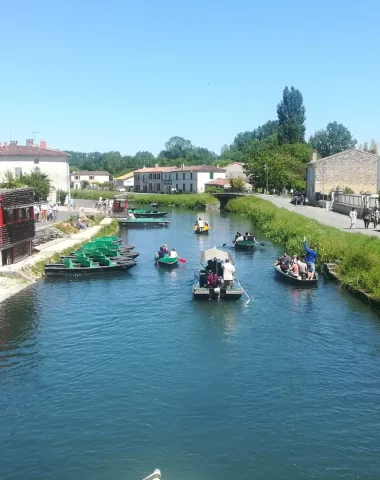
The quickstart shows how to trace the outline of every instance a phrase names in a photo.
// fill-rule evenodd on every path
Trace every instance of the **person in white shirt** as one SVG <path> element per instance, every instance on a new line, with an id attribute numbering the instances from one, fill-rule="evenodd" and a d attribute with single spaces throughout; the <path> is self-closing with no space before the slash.
<path id="1" fill-rule="evenodd" d="M 40 209 L 38 205 L 35 205 L 34 207 L 34 211 L 35 221 L 37 222 L 39 221 Z"/>
<path id="2" fill-rule="evenodd" d="M 226 288 L 229 286 L 233 287 L 232 286 L 233 280 L 234 278 L 235 268 L 228 258 L 222 263 L 221 268 L 223 269 L 223 273 L 224 287 Z"/>
<path id="3" fill-rule="evenodd" d="M 171 252 L 170 253 L 170 257 L 173 258 L 178 258 L 178 254 L 175 249 L 176 248 L 172 248 Z"/>
<path id="4" fill-rule="evenodd" d="M 198 227 L 200 231 L 202 231 L 204 227 L 205 223 L 204 222 L 200 217 L 198 220 Z"/>
<path id="5" fill-rule="evenodd" d="M 355 226 L 357 218 L 357 213 L 355 209 L 356 208 L 352 208 L 352 209 L 349 215 L 351 220 L 350 227 L 350 229 L 355 229 Z"/>
<path id="6" fill-rule="evenodd" d="M 45 203 L 41 205 L 41 210 L 42 222 L 46 222 L 47 221 L 47 217 L 48 207 L 46 203 Z"/>
<path id="7" fill-rule="evenodd" d="M 47 220 L 51 220 L 52 222 L 53 218 L 53 209 L 52 205 L 49 205 L 48 208 L 48 213 Z"/>
<path id="8" fill-rule="evenodd" d="M 53 207 L 53 211 L 54 219 L 57 219 L 58 210 L 58 206 L 56 202 Z"/>

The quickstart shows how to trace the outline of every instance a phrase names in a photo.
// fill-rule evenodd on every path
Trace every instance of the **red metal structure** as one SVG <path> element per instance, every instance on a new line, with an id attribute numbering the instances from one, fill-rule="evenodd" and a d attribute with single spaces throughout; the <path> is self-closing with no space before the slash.
<path id="1" fill-rule="evenodd" d="M 34 204 L 34 190 L 31 188 L 21 188 L 17 189 L 8 189 L 0 190 L 0 266 L 18 262 L 30 256 L 33 252 L 32 241 L 35 235 Z"/>
<path id="2" fill-rule="evenodd" d="M 128 197 L 127 193 L 122 195 L 118 195 L 114 197 L 113 206 L 113 211 L 114 213 L 127 212 L 128 210 Z"/>

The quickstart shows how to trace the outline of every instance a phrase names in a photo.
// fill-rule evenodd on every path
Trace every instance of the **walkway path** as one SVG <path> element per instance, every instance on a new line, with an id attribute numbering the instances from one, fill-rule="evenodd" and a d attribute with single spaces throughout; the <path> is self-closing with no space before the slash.
<path id="1" fill-rule="evenodd" d="M 359 219 L 357 221 L 355 230 L 350 229 L 350 220 L 348 216 L 333 211 L 311 206 L 296 206 L 290 203 L 290 197 L 282 197 L 274 195 L 257 195 L 261 198 L 269 201 L 277 206 L 297 213 L 331 227 L 333 227 L 346 232 L 356 233 L 360 233 L 373 236 L 380 236 L 380 226 L 376 231 L 372 228 L 366 229 L 365 230 L 363 220 Z"/>

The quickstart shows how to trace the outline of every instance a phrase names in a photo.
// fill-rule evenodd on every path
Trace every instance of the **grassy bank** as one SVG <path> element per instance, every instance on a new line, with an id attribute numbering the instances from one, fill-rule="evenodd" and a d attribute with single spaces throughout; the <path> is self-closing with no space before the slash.
<path id="1" fill-rule="evenodd" d="M 35 277 L 40 277 L 44 276 L 44 268 L 45 264 L 50 263 L 59 263 L 61 256 L 69 255 L 73 251 L 79 248 L 86 243 L 90 242 L 94 238 L 105 236 L 111 236 L 116 234 L 119 228 L 118 220 L 114 219 L 110 224 L 102 227 L 99 232 L 92 236 L 91 239 L 87 239 L 86 241 L 76 244 L 64 250 L 65 251 L 58 252 L 46 259 L 42 260 L 38 262 L 28 269 Z"/>
<path id="2" fill-rule="evenodd" d="M 128 193 L 128 198 L 133 202 L 144 204 L 149 204 L 153 202 L 157 202 L 161 205 L 172 207 L 180 207 L 190 209 L 200 209 L 204 208 L 206 204 L 216 203 L 218 200 L 210 194 L 164 194 L 150 194 L 148 195 L 132 193 Z M 72 190 L 72 198 L 96 200 L 100 197 L 107 198 L 114 198 L 115 195 L 121 195 L 122 193 L 118 192 L 102 191 Z"/>
<path id="3" fill-rule="evenodd" d="M 309 244 L 313 244 L 317 250 L 320 262 L 335 262 L 339 258 L 338 273 L 343 286 L 351 285 L 363 290 L 375 299 L 380 300 L 380 240 L 374 237 L 344 232 L 308 219 L 301 215 L 277 207 L 265 200 L 255 197 L 235 199 L 226 204 L 228 211 L 244 215 L 252 220 L 263 232 L 267 237 L 284 246 L 288 253 L 303 253 L 302 242 L 305 235 Z"/>

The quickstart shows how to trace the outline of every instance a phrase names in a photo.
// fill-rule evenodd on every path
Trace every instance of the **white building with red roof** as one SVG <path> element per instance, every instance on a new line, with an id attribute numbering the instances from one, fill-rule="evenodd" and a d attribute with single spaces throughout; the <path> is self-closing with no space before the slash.
<path id="1" fill-rule="evenodd" d="M 110 182 L 110 174 L 106 171 L 76 171 L 71 173 L 71 181 L 75 189 L 81 188 L 81 182 L 84 181 L 88 182 L 92 188 L 98 188 L 98 185 Z"/>
<path id="2" fill-rule="evenodd" d="M 62 190 L 69 191 L 70 187 L 69 154 L 59 150 L 48 148 L 45 141 L 41 140 L 39 145 L 35 145 L 33 140 L 27 140 L 25 145 L 18 145 L 18 142 L 14 141 L 9 144 L 6 143 L 0 144 L 0 181 L 3 181 L 7 172 L 11 172 L 13 176 L 17 178 L 24 174 L 28 174 L 36 170 L 47 175 L 51 182 L 52 190 Z M 55 201 L 54 192 L 52 196 L 52 201 Z"/>

